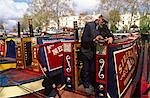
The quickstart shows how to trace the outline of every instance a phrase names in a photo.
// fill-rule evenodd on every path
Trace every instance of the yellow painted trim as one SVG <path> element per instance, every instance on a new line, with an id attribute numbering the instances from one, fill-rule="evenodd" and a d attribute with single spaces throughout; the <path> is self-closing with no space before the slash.
<path id="1" fill-rule="evenodd" d="M 28 42 L 31 41 L 31 38 L 29 37 L 25 38 L 22 38 L 23 43 L 24 42 Z"/>
<path id="2" fill-rule="evenodd" d="M 7 41 L 13 40 L 15 43 L 16 39 L 17 38 L 8 38 L 4 40 Z"/>
<path id="3" fill-rule="evenodd" d="M 7 63 L 5 64 L 0 64 L 0 71 L 6 70 L 12 68 L 16 68 L 16 63 Z"/>
<path id="4" fill-rule="evenodd" d="M 80 44 L 78 43 L 76 44 L 74 44 L 74 62 L 75 76 L 75 90 L 79 89 L 78 88 L 78 84 L 79 76 L 79 72 L 77 64 L 78 60 L 77 59 L 77 51 L 79 50 L 77 50 L 80 46 Z"/>

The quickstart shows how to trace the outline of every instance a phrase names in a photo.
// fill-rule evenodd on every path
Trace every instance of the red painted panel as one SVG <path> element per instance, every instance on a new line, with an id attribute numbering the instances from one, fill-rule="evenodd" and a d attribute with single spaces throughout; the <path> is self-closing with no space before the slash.
<path id="1" fill-rule="evenodd" d="M 118 90 L 120 97 L 123 94 L 130 84 L 133 78 L 135 71 L 137 61 L 135 60 L 137 60 L 136 51 L 136 45 L 135 45 L 131 46 L 131 47 L 116 51 L 114 53 L 115 68 L 116 72 L 117 76 L 116 74 L 117 82 Z"/>
<path id="2" fill-rule="evenodd" d="M 45 46 L 46 54 L 46 59 L 48 60 L 46 60 L 48 65 L 50 68 L 51 69 L 57 68 L 62 66 L 63 64 L 63 45 L 60 41 L 60 43 L 56 43 L 49 45 Z"/>
<path id="3" fill-rule="evenodd" d="M 73 63 L 74 59 L 74 55 L 73 51 L 72 44 L 71 42 L 68 42 L 64 43 L 64 72 L 65 76 L 72 76 L 72 75 L 74 71 L 73 69 L 74 65 L 74 61 Z"/>
<path id="4" fill-rule="evenodd" d="M 4 56 L 5 50 L 5 41 L 4 40 L 0 40 L 0 56 Z"/>

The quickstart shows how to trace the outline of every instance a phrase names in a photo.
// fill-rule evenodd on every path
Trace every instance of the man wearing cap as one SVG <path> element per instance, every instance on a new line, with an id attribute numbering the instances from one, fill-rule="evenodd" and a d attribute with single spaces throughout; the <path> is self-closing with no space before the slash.
<path id="1" fill-rule="evenodd" d="M 98 35 L 102 35 L 100 36 L 96 36 L 95 39 L 96 40 L 100 40 L 101 39 L 101 36 L 102 36 L 105 40 L 105 42 L 106 40 L 108 44 L 111 44 L 113 41 L 114 37 L 108 28 L 107 24 L 109 19 L 108 16 L 100 15 L 99 18 L 99 29 L 100 33 L 99 31 Z"/>
<path id="2" fill-rule="evenodd" d="M 109 43 L 107 44 L 111 44 L 113 41 L 113 36 L 110 32 L 106 24 L 107 24 L 108 20 L 103 16 L 102 15 L 98 17 L 100 18 L 95 20 L 96 21 L 86 23 L 81 39 L 81 51 L 82 55 L 83 67 L 81 70 L 81 79 L 83 83 L 83 85 L 86 91 L 86 89 L 91 89 L 91 87 L 95 85 L 95 60 L 96 50 L 96 46 L 94 41 L 97 40 L 103 39 L 102 38 L 102 37 Z"/>

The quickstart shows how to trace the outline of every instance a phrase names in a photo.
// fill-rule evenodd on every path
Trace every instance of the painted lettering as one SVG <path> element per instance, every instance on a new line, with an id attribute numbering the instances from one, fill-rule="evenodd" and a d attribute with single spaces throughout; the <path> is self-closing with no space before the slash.
<path id="1" fill-rule="evenodd" d="M 61 52 L 63 51 L 63 46 L 62 45 L 57 47 L 53 49 L 54 45 L 51 45 L 47 46 L 48 53 L 51 53 L 52 51 L 53 55 L 57 55 Z"/>
<path id="2" fill-rule="evenodd" d="M 134 50 L 131 50 L 126 52 L 125 53 L 122 58 L 121 61 L 120 66 L 119 64 L 118 69 L 120 76 L 120 80 L 121 80 L 127 76 L 129 72 L 132 68 L 133 65 L 134 67 L 135 63 L 135 56 L 134 58 L 135 54 L 133 51 Z"/>
<path id="3" fill-rule="evenodd" d="M 62 52 L 63 50 L 63 46 L 59 46 L 57 47 L 59 52 Z"/>
<path id="4" fill-rule="evenodd" d="M 121 63 L 118 67 L 119 73 L 120 75 L 122 72 L 122 65 Z"/>
<path id="5" fill-rule="evenodd" d="M 52 50 L 53 55 L 57 55 L 59 52 L 57 48 L 56 48 Z"/>
<path id="6" fill-rule="evenodd" d="M 48 53 L 51 53 L 51 50 L 54 45 L 51 45 L 47 46 Z"/>

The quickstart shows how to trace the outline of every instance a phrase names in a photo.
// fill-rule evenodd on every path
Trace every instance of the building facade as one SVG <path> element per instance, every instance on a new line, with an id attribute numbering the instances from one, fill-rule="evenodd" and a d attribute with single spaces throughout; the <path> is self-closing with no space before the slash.
<path id="1" fill-rule="evenodd" d="M 60 28 L 65 27 L 73 28 L 73 21 L 77 21 L 78 27 L 84 27 L 86 22 L 94 21 L 94 20 L 98 18 L 99 14 L 95 15 L 82 15 L 74 16 L 76 15 L 72 16 L 63 16 L 59 18 Z M 119 30 L 129 29 L 132 25 L 137 25 L 139 28 L 140 22 L 140 14 L 132 15 L 131 13 L 127 13 L 122 15 L 121 14 L 121 19 L 118 23 L 117 25 L 116 25 Z M 53 27 L 58 28 L 57 25 L 57 23 L 55 21 L 51 20 L 49 24 L 50 26 L 48 27 Z"/>
<path id="2" fill-rule="evenodd" d="M 121 17 L 121 19 L 117 25 L 117 26 L 119 30 L 130 29 L 131 26 L 134 25 L 138 26 L 139 28 L 140 24 L 140 14 L 138 13 L 133 15 L 130 13 L 125 13 L 127 14 L 122 14 Z"/>

